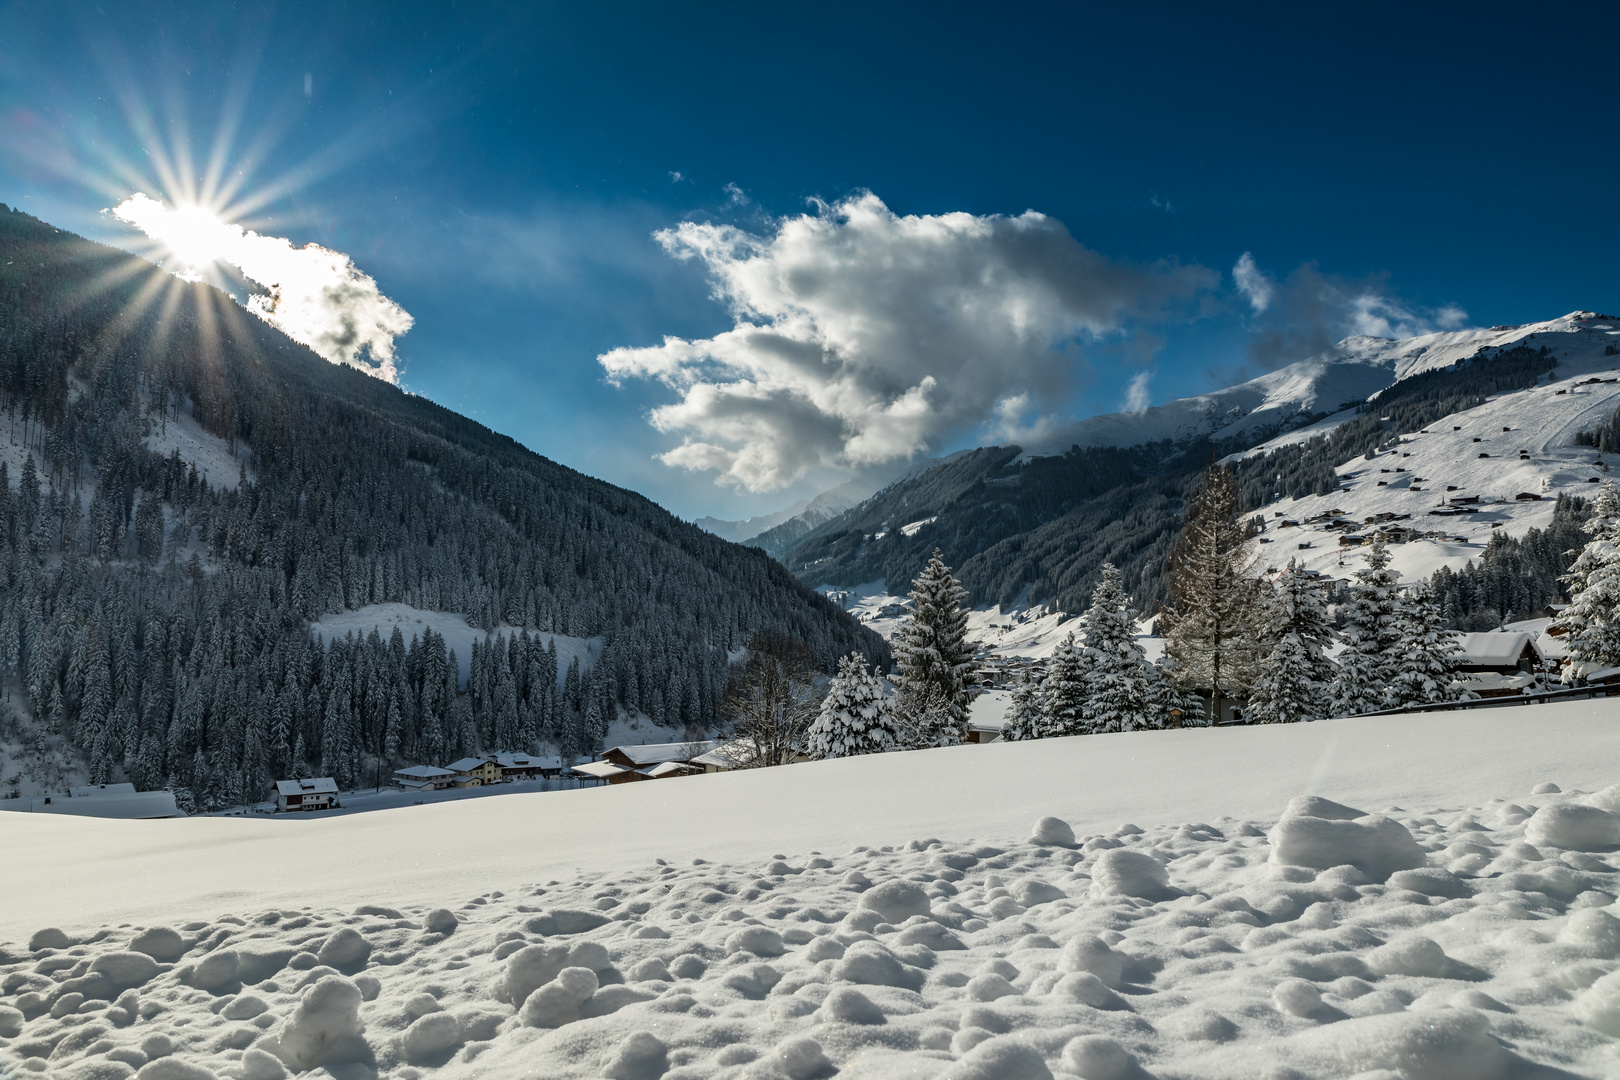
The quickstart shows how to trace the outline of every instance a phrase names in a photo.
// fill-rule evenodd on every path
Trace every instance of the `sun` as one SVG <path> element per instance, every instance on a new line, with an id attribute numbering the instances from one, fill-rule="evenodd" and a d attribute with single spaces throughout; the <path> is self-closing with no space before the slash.
<path id="1" fill-rule="evenodd" d="M 167 256 L 165 260 L 194 273 L 201 272 L 221 261 L 227 261 L 232 249 L 242 238 L 243 228 L 226 222 L 214 211 L 200 204 L 184 203 L 171 207 L 138 191 L 112 210 L 114 215 L 140 229 L 159 245 Z"/>

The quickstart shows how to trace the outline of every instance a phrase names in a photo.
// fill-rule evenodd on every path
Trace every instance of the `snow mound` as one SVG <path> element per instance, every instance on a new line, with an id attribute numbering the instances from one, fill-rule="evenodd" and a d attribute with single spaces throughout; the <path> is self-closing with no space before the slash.
<path id="1" fill-rule="evenodd" d="M 1375 880 L 1384 882 L 1393 872 L 1425 866 L 1425 854 L 1407 829 L 1392 819 L 1359 811 L 1319 798 L 1295 799 L 1270 835 L 1274 863 L 1324 870 L 1343 865 L 1353 866 Z"/>

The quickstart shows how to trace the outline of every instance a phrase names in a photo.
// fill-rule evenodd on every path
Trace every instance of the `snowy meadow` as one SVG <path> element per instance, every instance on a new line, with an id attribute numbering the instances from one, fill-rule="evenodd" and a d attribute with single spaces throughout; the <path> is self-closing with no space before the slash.
<path id="1" fill-rule="evenodd" d="M 1407 1077 L 1602 1076 L 1620 1066 L 1620 921 L 1614 707 L 1593 701 L 1422 717 L 1377 717 L 1262 728 L 1133 733 L 867 756 L 671 782 L 403 809 L 297 825 L 214 819 L 141 823 L 12 817 L 6 843 L 17 871 L 0 914 L 0 1062 L 16 1076 L 199 1078 L 516 1076 L 701 1077 Z"/>

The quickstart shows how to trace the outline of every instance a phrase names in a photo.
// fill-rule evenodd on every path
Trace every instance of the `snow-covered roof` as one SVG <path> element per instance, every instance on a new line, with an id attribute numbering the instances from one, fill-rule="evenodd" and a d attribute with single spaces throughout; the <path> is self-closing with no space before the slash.
<path id="1" fill-rule="evenodd" d="M 604 779 L 632 771 L 622 766 L 607 761 L 595 761 L 573 766 L 570 771 L 598 779 Z"/>
<path id="2" fill-rule="evenodd" d="M 277 793 L 282 796 L 317 794 L 337 794 L 338 787 L 334 779 L 329 777 L 303 779 L 281 780 L 276 782 Z"/>
<path id="3" fill-rule="evenodd" d="M 1479 672 L 1460 675 L 1459 680 L 1469 689 L 1477 691 L 1512 689 L 1522 689 L 1532 686 L 1535 681 L 1534 675 L 1528 674 L 1510 675 L 1498 672 Z"/>
<path id="4" fill-rule="evenodd" d="M 434 766 L 422 765 L 416 765 L 395 770 L 393 775 L 403 777 L 417 779 L 435 779 L 448 777 L 454 774 L 450 770 Z"/>
<path id="5" fill-rule="evenodd" d="M 113 783 L 107 784 L 80 786 L 71 787 L 68 792 L 72 798 L 84 798 L 111 795 L 135 795 L 136 791 L 133 783 Z"/>
<path id="6" fill-rule="evenodd" d="M 505 769 L 521 768 L 558 769 L 562 768 L 562 759 L 556 755 L 537 755 L 510 753 L 498 753 L 491 756 Z"/>
<path id="7" fill-rule="evenodd" d="M 661 763 L 636 770 L 649 778 L 655 779 L 673 775 L 679 775 L 687 770 L 687 763 L 674 761 L 666 761 Z"/>
<path id="8" fill-rule="evenodd" d="M 40 814 L 50 814 L 133 820 L 186 816 L 177 807 L 173 793 L 168 790 L 135 792 L 132 784 L 107 785 L 131 790 L 96 794 L 88 797 L 56 793 L 0 800 L 0 810 Z"/>
<path id="9" fill-rule="evenodd" d="M 721 769 L 735 768 L 750 757 L 752 750 L 740 740 L 733 740 L 722 742 L 717 740 L 714 748 L 690 760 L 690 764 Z"/>
<path id="10" fill-rule="evenodd" d="M 465 757 L 449 764 L 445 767 L 455 773 L 468 773 L 476 770 L 492 759 L 485 757 Z"/>
<path id="11" fill-rule="evenodd" d="M 617 752 L 639 766 L 671 761 L 688 761 L 720 747 L 720 740 L 703 740 L 695 742 L 680 742 L 656 744 L 623 745 L 614 747 L 604 752 L 603 756 Z"/>
<path id="12" fill-rule="evenodd" d="M 1531 635 L 1525 632 L 1494 632 L 1466 633 L 1460 635 L 1461 663 L 1470 666 L 1512 666 L 1516 664 L 1531 640 Z"/>

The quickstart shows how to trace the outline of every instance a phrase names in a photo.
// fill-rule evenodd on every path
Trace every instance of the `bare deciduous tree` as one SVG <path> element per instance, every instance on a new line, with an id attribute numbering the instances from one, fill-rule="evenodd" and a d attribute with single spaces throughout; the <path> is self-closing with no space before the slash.
<path id="1" fill-rule="evenodd" d="M 788 765 L 804 753 L 806 732 L 817 716 L 822 697 L 815 683 L 818 670 L 814 656 L 803 642 L 781 631 L 761 630 L 750 640 L 747 658 L 734 667 L 725 696 L 725 717 L 729 724 L 729 739 L 722 751 L 736 769 Z"/>

